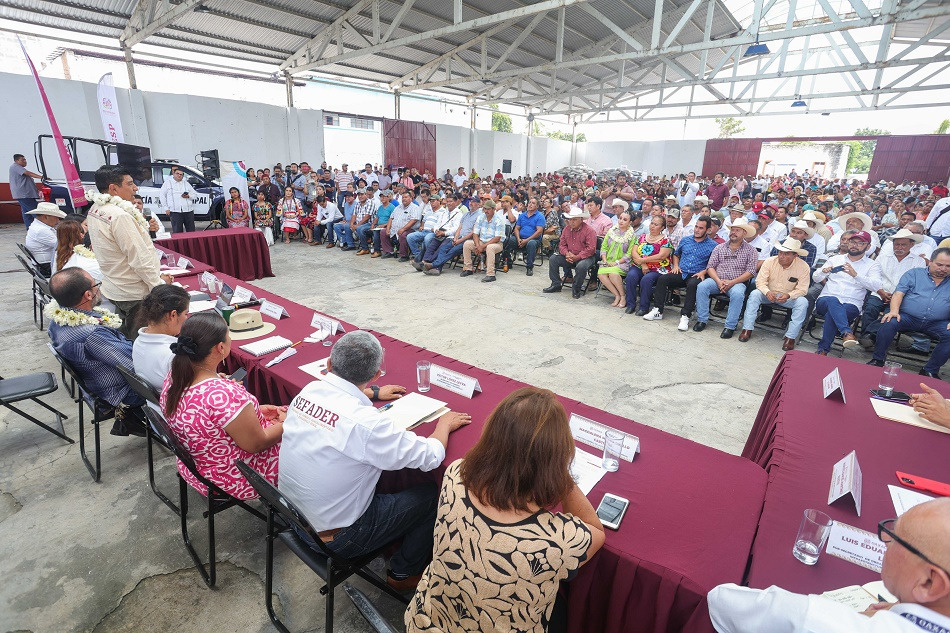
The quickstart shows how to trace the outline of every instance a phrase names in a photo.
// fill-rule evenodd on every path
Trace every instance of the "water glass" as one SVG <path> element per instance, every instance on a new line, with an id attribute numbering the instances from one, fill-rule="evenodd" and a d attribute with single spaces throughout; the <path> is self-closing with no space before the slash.
<path id="1" fill-rule="evenodd" d="M 199 291 L 205 293 L 209 293 L 210 289 L 208 284 L 203 276 L 199 276 Z"/>
<path id="2" fill-rule="evenodd" d="M 605 429 L 604 440 L 604 452 L 602 465 L 605 470 L 609 472 L 613 472 L 619 470 L 619 462 L 623 446 L 624 438 L 624 434 L 614 429 Z"/>
<path id="3" fill-rule="evenodd" d="M 879 388 L 885 396 L 890 396 L 896 386 L 898 374 L 903 366 L 899 363 L 891 361 L 885 361 L 883 368 L 883 372 L 879 382 Z"/>
<path id="4" fill-rule="evenodd" d="M 431 363 L 428 361 L 417 361 L 417 384 L 419 393 L 424 393 L 430 391 L 430 381 Z"/>
<path id="5" fill-rule="evenodd" d="M 332 346 L 332 337 L 334 333 L 335 328 L 333 324 L 325 321 L 321 321 L 320 326 L 321 332 L 323 336 L 322 345 L 327 347 Z"/>
<path id="6" fill-rule="evenodd" d="M 381 361 L 379 371 L 380 377 L 386 376 L 386 351 L 383 347 L 382 352 Z"/>
<path id="7" fill-rule="evenodd" d="M 827 514 L 814 509 L 806 509 L 804 513 L 793 548 L 793 556 L 805 565 L 813 565 L 817 563 L 820 554 L 825 545 L 833 522 Z"/>

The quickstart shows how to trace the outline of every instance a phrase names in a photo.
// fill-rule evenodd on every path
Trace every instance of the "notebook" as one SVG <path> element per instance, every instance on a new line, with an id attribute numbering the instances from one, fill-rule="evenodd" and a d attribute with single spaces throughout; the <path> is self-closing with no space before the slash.
<path id="1" fill-rule="evenodd" d="M 892 402 L 874 398 L 870 398 L 871 403 L 874 410 L 877 415 L 882 418 L 944 433 L 950 434 L 950 428 L 944 427 L 933 423 L 926 420 L 914 411 L 913 407 L 896 402 Z"/>
<path id="2" fill-rule="evenodd" d="M 293 342 L 281 336 L 271 336 L 258 341 L 240 346 L 240 349 L 257 357 L 259 357 L 277 351 L 285 349 L 291 346 Z"/>
<path id="3" fill-rule="evenodd" d="M 821 596 L 848 606 L 857 611 L 864 611 L 872 604 L 882 601 L 897 602 L 897 598 L 887 591 L 881 580 L 868 583 L 862 586 L 855 585 L 825 592 Z"/>
<path id="4" fill-rule="evenodd" d="M 445 403 L 415 392 L 411 392 L 381 409 L 394 421 L 397 427 L 408 430 L 435 419 L 450 411 Z"/>

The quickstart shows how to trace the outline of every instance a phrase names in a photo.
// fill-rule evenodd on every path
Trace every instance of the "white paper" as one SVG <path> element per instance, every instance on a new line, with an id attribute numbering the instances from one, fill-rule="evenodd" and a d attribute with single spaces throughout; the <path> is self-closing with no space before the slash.
<path id="1" fill-rule="evenodd" d="M 896 513 L 899 518 L 902 515 L 908 510 L 915 506 L 935 498 L 911 489 L 907 489 L 900 486 L 892 485 L 888 485 L 888 487 Z"/>
<path id="2" fill-rule="evenodd" d="M 264 299 L 260 306 L 260 313 L 277 320 L 284 316 L 289 316 L 289 315 L 285 308 L 271 301 Z"/>
<path id="3" fill-rule="evenodd" d="M 329 357 L 323 359 L 302 365 L 298 369 L 317 379 L 322 379 L 326 373 Z"/>
<path id="4" fill-rule="evenodd" d="M 297 350 L 291 347 L 286 349 L 279 355 L 270 361 L 264 366 L 269 367 L 277 364 L 290 357 L 296 354 Z"/>
<path id="5" fill-rule="evenodd" d="M 880 417 L 889 420 L 903 423 L 944 433 L 950 434 L 950 428 L 938 425 L 928 421 L 921 417 L 911 406 L 897 402 L 888 401 L 871 397 L 870 401 L 875 412 Z"/>
<path id="6" fill-rule="evenodd" d="M 256 300 L 256 297 L 252 291 L 242 286 L 238 286 L 234 291 L 229 305 L 234 305 L 251 301 Z"/>
<path id="7" fill-rule="evenodd" d="M 640 452 L 640 443 L 638 437 L 624 432 L 572 413 L 569 422 L 573 436 L 575 440 L 602 451 L 605 443 L 605 432 L 608 428 L 625 435 L 620 457 L 626 461 L 632 462 L 636 454 Z"/>
<path id="8" fill-rule="evenodd" d="M 383 412 L 394 421 L 397 427 L 404 429 L 410 429 L 441 415 L 447 412 L 446 403 L 415 392 L 410 392 L 402 397 L 387 404 Z"/>
<path id="9" fill-rule="evenodd" d="M 602 466 L 602 458 L 596 456 L 581 449 L 575 448 L 575 455 L 574 459 L 570 465 L 570 471 L 571 475 L 585 496 L 589 494 L 594 487 L 601 479 L 607 471 Z"/>
<path id="10" fill-rule="evenodd" d="M 342 326 L 338 321 L 315 312 L 311 322 L 311 327 L 321 329 L 321 324 L 325 324 L 329 325 L 333 334 L 346 332 Z"/>
<path id="11" fill-rule="evenodd" d="M 886 546 L 875 534 L 846 524 L 835 521 L 831 528 L 826 547 L 827 553 L 871 570 L 880 573 Z"/>
<path id="12" fill-rule="evenodd" d="M 326 337 L 327 333 L 318 330 L 303 339 L 306 343 L 315 343 L 323 341 Z"/>
<path id="13" fill-rule="evenodd" d="M 204 300 L 200 300 L 198 301 L 192 300 L 189 305 L 189 312 L 194 313 L 201 312 L 214 309 L 216 305 L 216 301 Z"/>
<path id="14" fill-rule="evenodd" d="M 457 394 L 468 398 L 472 398 L 475 391 L 482 392 L 479 381 L 475 378 L 449 369 L 436 364 L 431 364 L 430 381 L 432 385 L 438 386 Z"/>
<path id="15" fill-rule="evenodd" d="M 193 264 L 188 259 L 182 256 L 177 259 L 177 267 L 183 269 L 194 268 Z"/>
<path id="16" fill-rule="evenodd" d="M 190 270 L 177 268 L 175 269 L 165 269 L 160 271 L 161 274 L 167 274 L 173 276 L 177 276 L 188 275 L 192 274 Z"/>
<path id="17" fill-rule="evenodd" d="M 831 395 L 837 392 L 840 396 L 843 403 L 846 403 L 845 394 L 839 371 L 837 367 L 824 378 L 823 381 L 823 397 L 827 398 Z"/>
<path id="18" fill-rule="evenodd" d="M 854 502 L 858 517 L 861 513 L 862 473 L 856 457 L 856 451 L 852 451 L 834 465 L 828 499 L 828 505 L 850 494 Z"/>

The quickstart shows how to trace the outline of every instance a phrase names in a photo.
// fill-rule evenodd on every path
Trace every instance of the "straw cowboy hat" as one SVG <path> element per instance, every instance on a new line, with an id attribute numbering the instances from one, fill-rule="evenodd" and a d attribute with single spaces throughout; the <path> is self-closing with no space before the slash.
<path id="1" fill-rule="evenodd" d="M 847 230 L 847 224 L 850 219 L 859 219 L 862 223 L 862 230 L 867 231 L 871 231 L 873 224 L 871 218 L 866 214 L 858 212 L 851 212 L 838 217 L 837 221 L 842 230 Z"/>
<path id="2" fill-rule="evenodd" d="M 66 214 L 55 204 L 51 202 L 42 202 L 38 204 L 37 208 L 26 213 L 34 216 L 41 215 L 46 215 L 62 219 L 66 217 Z"/>
<path id="3" fill-rule="evenodd" d="M 818 216 L 824 214 L 819 214 L 813 211 L 808 211 L 802 217 L 801 215 L 801 220 L 806 222 L 811 221 L 815 222 L 817 226 L 816 230 L 819 230 L 824 227 L 825 223 L 824 219 L 823 219 Z"/>
<path id="4" fill-rule="evenodd" d="M 795 228 L 800 229 L 806 232 L 808 238 L 814 237 L 816 230 L 810 227 L 804 220 L 799 220 L 793 224 L 791 228 Z"/>
<path id="5" fill-rule="evenodd" d="M 751 238 L 755 236 L 757 232 L 756 227 L 750 223 L 746 218 L 739 218 L 734 222 L 732 223 L 731 228 L 740 228 L 744 230 L 747 238 Z"/>
<path id="6" fill-rule="evenodd" d="M 801 248 L 801 242 L 793 238 L 789 237 L 783 242 L 774 246 L 778 251 L 785 252 L 793 252 L 801 256 L 807 256 L 808 252 L 807 250 Z"/>
<path id="7" fill-rule="evenodd" d="M 563 215 L 564 219 L 568 220 L 578 218 L 589 218 L 589 213 L 585 210 L 580 209 L 576 207 L 572 207 L 571 211 Z"/>
<path id="8" fill-rule="evenodd" d="M 904 238 L 912 240 L 916 244 L 922 242 L 925 236 L 921 234 L 916 234 L 912 232 L 905 228 L 903 228 L 887 238 L 892 241 L 898 239 L 902 239 Z"/>
<path id="9" fill-rule="evenodd" d="M 276 324 L 263 322 L 260 311 L 248 308 L 244 308 L 235 311 L 231 316 L 229 322 L 230 335 L 232 340 L 245 340 L 255 338 L 269 334 L 276 328 Z"/>

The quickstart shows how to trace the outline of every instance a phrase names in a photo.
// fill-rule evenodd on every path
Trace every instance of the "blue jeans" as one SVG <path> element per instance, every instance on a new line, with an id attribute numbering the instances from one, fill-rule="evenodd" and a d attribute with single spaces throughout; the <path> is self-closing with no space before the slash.
<path id="1" fill-rule="evenodd" d="M 816 304 L 817 315 L 825 316 L 822 337 L 818 345 L 818 351 L 829 352 L 835 338 L 840 332 L 841 336 L 852 333 L 850 324 L 860 313 L 859 308 L 849 303 L 842 303 L 838 298 L 830 296 L 818 297 Z"/>
<path id="2" fill-rule="evenodd" d="M 876 337 L 876 336 L 882 325 L 880 317 L 888 311 L 889 305 L 885 305 L 884 301 L 875 293 L 871 293 L 866 303 L 862 317 L 861 329 L 862 337 L 867 336 Z M 930 338 L 918 334 L 912 334 L 912 348 L 926 353 L 930 352 Z"/>
<path id="3" fill-rule="evenodd" d="M 714 294 L 720 294 L 719 286 L 715 280 L 708 278 L 699 283 L 696 290 L 696 309 L 698 321 L 704 323 L 709 321 L 709 311 L 710 297 Z M 727 315 L 724 328 L 732 330 L 736 330 L 741 313 L 747 286 L 743 283 L 732 285 L 728 292 L 729 300 Z"/>
<path id="4" fill-rule="evenodd" d="M 36 217 L 28 214 L 28 212 L 36 209 L 40 200 L 37 199 L 29 198 L 17 198 L 21 209 L 21 213 L 25 227 L 28 229 L 30 225 Z"/>
<path id="5" fill-rule="evenodd" d="M 743 330 L 753 330 L 758 313 L 760 305 L 773 305 L 791 308 L 792 314 L 785 336 L 794 340 L 799 336 L 810 305 L 805 296 L 787 300 L 785 303 L 772 302 L 767 299 L 766 295 L 755 288 L 748 297 L 743 322 Z"/>
<path id="6" fill-rule="evenodd" d="M 453 246 L 453 239 L 449 238 L 445 238 L 442 242 L 432 263 L 432 266 L 441 270 L 442 266 L 455 257 L 462 254 L 464 246 L 463 242 Z"/>
<path id="7" fill-rule="evenodd" d="M 885 359 L 887 350 L 897 333 L 907 331 L 926 333 L 938 339 L 937 345 L 923 369 L 932 373 L 937 373 L 950 357 L 950 333 L 947 320 L 927 320 L 909 315 L 902 312 L 900 316 L 900 322 L 894 319 L 882 324 L 877 335 L 873 359 L 882 361 Z"/>
<path id="8" fill-rule="evenodd" d="M 390 569 L 395 576 L 402 577 L 421 574 L 432 557 L 434 528 L 436 519 L 439 490 L 437 484 L 431 483 L 417 486 L 395 494 L 376 494 L 364 514 L 351 525 L 343 529 L 335 535 L 334 539 L 326 544 L 329 549 L 343 558 L 350 559 L 369 554 L 402 537 L 403 541 L 399 549 L 390 559 Z M 298 530 L 298 535 L 312 547 L 317 548 L 311 538 Z"/>
<path id="9" fill-rule="evenodd" d="M 644 274 L 639 267 L 634 266 L 629 270 L 625 279 L 625 283 L 627 303 L 628 307 L 637 307 L 637 309 L 645 311 L 649 310 L 650 302 L 656 282 L 660 276 L 660 272 L 651 272 Z M 637 304 L 637 299 L 639 295 L 639 304 Z M 639 293 L 636 291 L 639 285 Z"/>
<path id="10" fill-rule="evenodd" d="M 334 231 L 339 242 L 344 245 L 350 247 L 354 247 L 354 242 L 353 233 L 348 222 L 343 222 L 335 224 Z"/>
<path id="11" fill-rule="evenodd" d="M 534 268 L 534 262 L 539 244 L 540 238 L 527 241 L 523 247 L 526 254 L 526 265 L 529 270 Z M 512 257 L 512 261 L 519 248 L 517 240 L 519 240 L 515 232 L 505 240 L 505 251 Z"/>
<path id="12" fill-rule="evenodd" d="M 361 250 L 369 250 L 368 244 L 371 234 L 374 250 L 379 253 L 381 249 L 380 240 L 380 231 L 373 231 L 371 227 L 371 223 L 367 221 L 367 223 L 360 225 L 357 230 L 359 241 L 359 246 Z"/>
<path id="13" fill-rule="evenodd" d="M 436 237 L 433 231 L 422 230 L 411 233 L 407 238 L 408 247 L 413 257 L 415 262 L 422 262 L 427 248 Z"/>

